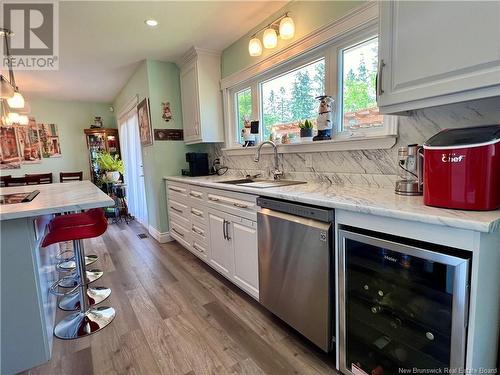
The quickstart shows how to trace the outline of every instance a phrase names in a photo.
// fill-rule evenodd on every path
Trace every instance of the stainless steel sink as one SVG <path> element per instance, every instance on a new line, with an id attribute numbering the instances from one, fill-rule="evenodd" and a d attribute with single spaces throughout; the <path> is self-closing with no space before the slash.
<path id="1" fill-rule="evenodd" d="M 219 183 L 228 184 L 257 188 L 268 188 L 286 186 L 292 185 L 303 184 L 307 183 L 306 181 L 282 180 L 272 180 L 245 178 L 247 179 L 238 179 L 234 180 L 222 181 Z"/>

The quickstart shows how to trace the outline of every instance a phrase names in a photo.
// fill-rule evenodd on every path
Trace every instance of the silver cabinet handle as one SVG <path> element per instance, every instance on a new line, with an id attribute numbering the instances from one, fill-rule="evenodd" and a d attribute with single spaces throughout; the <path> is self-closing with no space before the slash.
<path id="1" fill-rule="evenodd" d="M 248 208 L 248 205 L 243 204 L 239 203 L 234 203 L 232 204 L 236 207 L 243 208 Z"/>
<path id="2" fill-rule="evenodd" d="M 226 238 L 228 241 L 232 239 L 231 238 L 229 235 L 229 227 L 230 223 L 229 221 L 225 221 L 226 229 L 226 237 L 228 238 Z"/>
<path id="3" fill-rule="evenodd" d="M 183 213 L 183 210 L 181 210 L 177 208 L 173 207 L 175 206 L 170 206 L 170 208 L 174 211 L 179 213 Z"/>
<path id="4" fill-rule="evenodd" d="M 172 231 L 182 237 L 184 237 L 184 235 L 185 234 L 181 233 L 174 228 L 172 228 Z"/>
<path id="5" fill-rule="evenodd" d="M 201 198 L 202 196 L 202 194 L 190 192 L 189 195 L 196 198 Z"/>
<path id="6" fill-rule="evenodd" d="M 172 187 L 169 187 L 169 190 L 171 190 L 175 192 L 184 193 L 184 190 Z"/>
<path id="7" fill-rule="evenodd" d="M 195 211 L 191 210 L 191 213 L 199 217 L 203 217 L 203 214 L 200 213 Z"/>
<path id="8" fill-rule="evenodd" d="M 192 230 L 193 232 L 202 236 L 204 236 L 204 232 L 197 229 L 196 228 L 195 226 L 192 226 Z"/>
<path id="9" fill-rule="evenodd" d="M 193 248 L 197 250 L 202 253 L 204 253 L 204 250 L 197 245 L 198 244 L 193 243 Z"/>
<path id="10" fill-rule="evenodd" d="M 210 196 L 209 197 L 208 196 L 209 200 L 214 201 L 219 201 L 219 198 L 214 197 Z"/>
<path id="11" fill-rule="evenodd" d="M 382 75 L 383 69 L 385 65 L 384 60 L 380 60 L 378 72 L 377 77 L 377 85 L 376 83 L 377 89 L 377 95 L 380 96 L 384 93 L 384 90 L 382 88 Z"/>

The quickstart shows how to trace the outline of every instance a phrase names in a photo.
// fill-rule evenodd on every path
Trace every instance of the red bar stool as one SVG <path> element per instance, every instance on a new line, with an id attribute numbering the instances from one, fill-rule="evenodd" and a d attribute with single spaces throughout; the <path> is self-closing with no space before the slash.
<path id="1" fill-rule="evenodd" d="M 66 294 L 65 303 L 80 310 L 72 313 L 59 322 L 54 329 L 54 336 L 63 339 L 74 339 L 87 336 L 100 330 L 112 322 L 116 314 L 114 308 L 102 306 L 98 307 L 92 306 L 107 298 L 111 292 L 109 288 L 89 288 L 85 279 L 85 255 L 83 245 L 83 239 L 96 237 L 101 235 L 107 230 L 107 220 L 102 209 L 94 209 L 83 213 L 67 215 L 54 218 L 48 225 L 48 231 L 42 242 L 43 247 L 59 242 L 72 241 L 75 254 L 76 272 L 79 278 L 78 285 Z"/>

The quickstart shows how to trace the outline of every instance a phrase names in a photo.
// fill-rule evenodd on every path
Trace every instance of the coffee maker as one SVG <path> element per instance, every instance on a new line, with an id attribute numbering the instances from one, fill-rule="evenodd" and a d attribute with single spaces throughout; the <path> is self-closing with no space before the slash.
<path id="1" fill-rule="evenodd" d="M 205 176 L 209 175 L 209 167 L 208 154 L 204 153 L 188 152 L 186 155 L 186 161 L 189 165 L 189 169 L 182 169 L 182 175 L 191 176 Z"/>
<path id="2" fill-rule="evenodd" d="M 412 144 L 405 147 L 400 147 L 398 150 L 398 175 L 399 179 L 396 181 L 395 190 L 396 194 L 405 195 L 423 195 L 423 147 L 416 144 Z"/>

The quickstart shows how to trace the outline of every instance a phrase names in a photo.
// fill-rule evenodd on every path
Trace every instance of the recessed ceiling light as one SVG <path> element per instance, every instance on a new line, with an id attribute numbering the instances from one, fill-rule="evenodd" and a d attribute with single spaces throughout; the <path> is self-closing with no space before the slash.
<path id="1" fill-rule="evenodd" d="M 147 19 L 146 21 L 145 19 L 145 24 L 151 27 L 156 27 L 158 25 L 158 21 L 154 19 Z"/>

